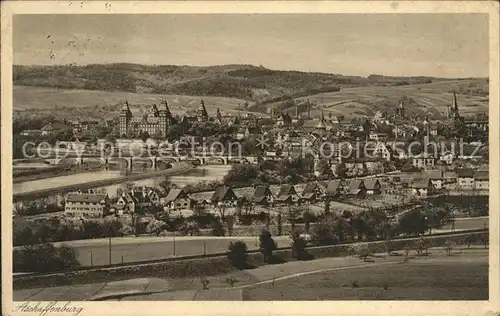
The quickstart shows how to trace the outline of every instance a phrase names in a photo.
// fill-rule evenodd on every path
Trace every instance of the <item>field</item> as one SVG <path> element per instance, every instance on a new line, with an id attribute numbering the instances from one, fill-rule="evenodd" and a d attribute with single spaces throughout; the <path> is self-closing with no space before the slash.
<path id="1" fill-rule="evenodd" d="M 459 87 L 465 87 L 469 85 L 485 86 L 487 84 L 485 80 L 475 79 L 469 80 L 460 80 L 435 82 L 427 84 L 420 84 L 404 86 L 396 86 L 388 87 L 380 86 L 347 88 L 343 88 L 340 92 L 324 93 L 308 96 L 296 100 L 303 101 L 309 99 L 310 102 L 317 105 L 311 111 L 311 116 L 316 117 L 320 115 L 320 111 L 323 110 L 326 117 L 331 113 L 333 115 L 343 115 L 347 118 L 363 115 L 373 116 L 377 110 L 384 110 L 383 103 L 389 104 L 391 109 L 395 109 L 401 99 L 405 97 L 413 99 L 416 103 L 410 105 L 406 101 L 406 109 L 407 113 L 426 112 L 438 114 L 447 112 L 447 105 L 452 103 L 453 90 L 457 90 L 457 100 L 459 107 L 460 113 L 465 116 L 480 113 L 488 113 L 488 97 L 476 96 L 471 96 L 459 93 Z"/>
<path id="2" fill-rule="evenodd" d="M 151 260 L 173 257 L 175 251 L 175 256 L 188 256 L 226 252 L 230 241 L 242 240 L 246 242 L 249 250 L 253 250 L 258 249 L 258 237 L 176 237 L 174 243 L 174 237 L 125 237 L 123 238 L 113 238 L 111 242 L 111 260 L 112 264 L 117 264 L 122 262 L 123 255 L 123 263 Z M 64 244 L 72 247 L 75 251 L 78 260 L 82 266 L 96 266 L 109 264 L 109 239 L 100 239 L 98 240 L 88 240 L 64 242 L 56 244 Z M 285 247 L 290 245 L 290 238 L 287 236 L 274 237 L 280 247 Z"/>
<path id="3" fill-rule="evenodd" d="M 131 105 L 131 109 L 135 114 L 148 109 L 154 103 L 159 104 L 161 99 L 165 99 L 168 101 L 170 110 L 173 114 L 182 115 L 186 113 L 192 113 L 196 110 L 200 103 L 202 97 L 210 116 L 214 116 L 218 107 L 223 115 L 227 114 L 236 115 L 240 110 L 246 101 L 234 98 L 216 97 L 206 97 L 139 93 L 121 92 L 110 92 L 91 90 L 58 90 L 54 88 L 19 86 L 14 86 L 13 97 L 13 105 L 15 111 L 22 111 L 22 116 L 27 116 L 36 112 L 49 114 L 57 108 L 58 116 L 77 117 L 103 118 L 110 119 L 118 115 L 121 106 L 116 105 L 127 100 Z M 142 107 L 134 107 L 135 104 L 140 104 Z"/>
<path id="4" fill-rule="evenodd" d="M 243 296 L 245 300 L 361 300 L 488 300 L 488 262 L 487 251 L 478 249 L 472 249 L 448 256 L 431 254 L 429 258 L 411 260 L 407 263 L 398 263 L 387 265 L 375 265 L 306 275 L 274 282 L 274 284 L 263 284 L 245 289 Z M 439 252 L 441 250 L 435 249 L 431 251 Z"/>

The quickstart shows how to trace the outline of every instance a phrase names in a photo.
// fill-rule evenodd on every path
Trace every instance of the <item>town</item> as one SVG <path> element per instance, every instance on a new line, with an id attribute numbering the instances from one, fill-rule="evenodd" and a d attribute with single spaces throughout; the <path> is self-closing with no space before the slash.
<path id="1" fill-rule="evenodd" d="M 377 113 L 376 117 L 347 121 L 344 117 L 324 116 L 323 111 L 318 119 L 310 117 L 311 105 L 295 104 L 295 116 L 287 113 L 272 114 L 267 117 L 250 116 L 224 116 L 217 108 L 216 117 L 210 117 L 202 99 L 194 117 L 176 117 L 171 114 L 166 100 L 162 100 L 159 106 L 153 104 L 144 116 L 133 116 L 128 102 L 124 102 L 118 117 L 112 122 L 77 121 L 71 122 L 47 122 L 40 130 L 22 130 L 19 135 L 24 139 L 39 142 L 46 140 L 57 149 L 89 154 L 88 162 L 64 156 L 57 161 L 56 168 L 67 170 L 98 170 L 110 168 L 111 162 L 90 158 L 92 154 L 101 155 L 99 142 L 113 142 L 119 150 L 132 145 L 170 153 L 172 158 L 157 163 L 156 168 L 169 168 L 175 160 L 173 145 L 183 140 L 186 151 L 196 148 L 187 161 L 194 166 L 202 164 L 234 164 L 223 180 L 178 187 L 166 179 L 157 187 L 136 186 L 129 182 L 111 198 L 105 189 L 76 190 L 65 195 L 63 200 L 48 207 L 33 206 L 36 202 L 18 203 L 16 212 L 38 221 L 51 219 L 85 221 L 118 218 L 123 222 L 128 217 L 134 234 L 166 233 L 173 228 L 159 218 L 180 223 L 180 217 L 188 227 L 193 218 L 210 215 L 221 220 L 223 226 L 259 221 L 268 226 L 290 221 L 290 207 L 301 208 L 301 214 L 292 215 L 303 222 L 305 218 L 321 218 L 332 208 L 341 214 L 344 207 L 355 210 L 378 209 L 384 211 L 388 219 L 394 220 L 396 208 L 401 213 L 417 204 L 424 205 L 426 200 L 446 196 L 488 196 L 488 117 L 468 118 L 460 117 L 460 109 L 454 92 L 443 121 L 405 115 L 405 105 L 402 100 L 392 113 Z M 236 156 L 230 160 L 209 156 L 200 161 L 195 152 L 202 149 L 188 146 L 195 141 L 218 142 L 227 149 L 230 143 L 241 144 L 242 155 L 250 156 L 251 160 Z M 411 150 L 395 149 L 395 142 L 411 147 L 412 142 L 416 144 Z M 110 131 L 103 139 L 95 139 L 102 130 Z M 33 209 L 40 211 L 50 209 L 53 213 L 33 214 Z M 163 141 L 171 145 L 158 149 L 158 143 Z M 124 169 L 123 160 L 116 159 L 119 168 Z M 305 108 L 308 112 L 299 114 L 299 108 Z M 31 171 L 25 171 L 20 177 L 26 176 Z M 125 162 L 131 169 L 133 162 Z"/>
<path id="2" fill-rule="evenodd" d="M 490 80 L 488 46 L 489 25 L 486 14 L 317 14 L 161 14 L 120 16 L 85 14 L 63 19 L 58 15 L 17 15 L 14 30 L 23 23 L 22 32 L 14 32 L 12 142 L 2 142 L 12 154 L 12 196 L 8 198 L 8 221 L 12 220 L 12 250 L 13 298 L 17 301 L 121 301 L 218 300 L 222 301 L 397 300 L 491 300 L 490 228 L 497 213 L 490 190 L 494 191 L 493 144 L 489 138 L 495 118 L 490 110 Z"/>

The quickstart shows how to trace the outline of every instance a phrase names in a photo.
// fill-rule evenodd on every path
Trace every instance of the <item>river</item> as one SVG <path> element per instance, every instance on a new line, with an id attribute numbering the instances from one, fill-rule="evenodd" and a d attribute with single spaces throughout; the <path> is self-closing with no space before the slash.
<path id="1" fill-rule="evenodd" d="M 56 188 L 60 186 L 82 183 L 88 182 L 90 180 L 94 181 L 99 180 L 113 179 L 122 176 L 120 171 L 108 171 L 99 171 L 69 175 L 17 183 L 12 184 L 14 193 L 23 193 L 41 189 Z M 231 169 L 231 165 L 210 165 L 208 166 L 200 166 L 182 175 L 173 176 L 169 178 L 172 183 L 180 187 L 190 184 L 205 181 L 221 180 L 227 173 Z M 163 179 L 161 178 L 151 178 L 134 181 L 135 186 L 147 186 L 156 187 Z M 123 187 L 122 183 L 105 187 L 106 191 L 110 197 L 116 196 L 117 189 Z"/>

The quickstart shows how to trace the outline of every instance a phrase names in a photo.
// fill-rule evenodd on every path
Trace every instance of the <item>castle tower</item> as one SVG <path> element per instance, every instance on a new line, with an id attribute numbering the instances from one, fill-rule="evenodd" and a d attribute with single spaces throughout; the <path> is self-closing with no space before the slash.
<path id="1" fill-rule="evenodd" d="M 198 121 L 203 122 L 208 121 L 208 115 L 203 98 L 200 103 L 200 105 L 196 112 L 197 117 Z"/>
<path id="2" fill-rule="evenodd" d="M 168 102 L 166 100 L 162 100 L 160 104 L 161 104 L 161 106 L 158 112 L 159 112 L 159 132 L 162 138 L 167 136 L 172 116 L 168 106 Z"/>
<path id="3" fill-rule="evenodd" d="M 119 136 L 122 137 L 123 135 L 127 136 L 129 131 L 129 126 L 132 116 L 132 114 L 129 107 L 128 101 L 125 101 L 125 103 L 122 107 L 120 112 L 119 121 Z"/>

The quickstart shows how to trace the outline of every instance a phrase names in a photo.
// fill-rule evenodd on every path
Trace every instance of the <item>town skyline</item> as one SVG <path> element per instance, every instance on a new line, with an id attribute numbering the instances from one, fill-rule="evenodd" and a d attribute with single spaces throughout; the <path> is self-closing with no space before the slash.
<path id="1" fill-rule="evenodd" d="M 206 66 L 240 64 L 261 65 L 268 69 L 342 74 L 348 76 L 367 76 L 374 74 L 389 76 L 424 76 L 448 78 L 488 77 L 488 24 L 487 15 L 475 14 L 400 14 L 396 15 L 384 14 L 324 14 L 320 15 L 304 14 L 243 15 L 239 14 L 221 15 L 128 15 L 112 16 L 102 19 L 100 15 L 62 15 L 40 16 L 25 15 L 14 18 L 14 65 L 44 65 L 128 63 L 150 65 L 173 65 Z"/>

